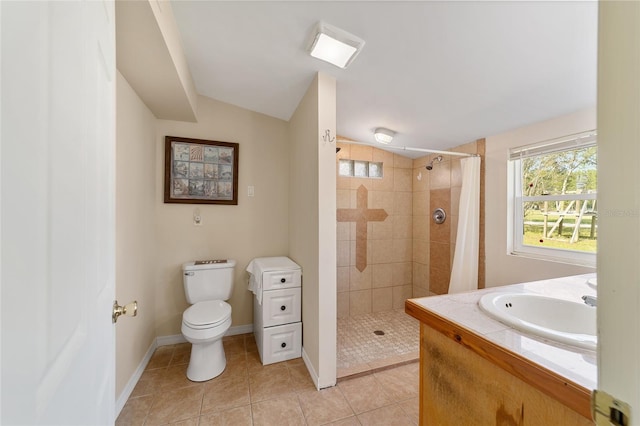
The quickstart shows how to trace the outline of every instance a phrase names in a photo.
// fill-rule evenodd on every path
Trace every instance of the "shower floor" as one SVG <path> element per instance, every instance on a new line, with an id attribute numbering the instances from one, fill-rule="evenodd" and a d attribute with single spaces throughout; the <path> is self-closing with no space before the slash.
<path id="1" fill-rule="evenodd" d="M 337 323 L 337 375 L 339 379 L 369 371 L 418 360 L 419 356 L 419 322 L 401 310 L 386 311 L 345 318 L 338 318 Z"/>

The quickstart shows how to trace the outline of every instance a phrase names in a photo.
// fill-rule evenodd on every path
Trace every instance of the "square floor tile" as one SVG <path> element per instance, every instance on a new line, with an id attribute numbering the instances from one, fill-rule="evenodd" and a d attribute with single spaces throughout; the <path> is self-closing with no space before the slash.
<path id="1" fill-rule="evenodd" d="M 297 396 L 288 396 L 268 400 L 252 404 L 253 422 L 254 426 L 288 425 L 293 426 L 305 426 L 306 424 Z"/>
<path id="2" fill-rule="evenodd" d="M 363 426 L 413 426 L 413 422 L 398 405 L 391 405 L 357 415 L 358 419 Z"/>
<path id="3" fill-rule="evenodd" d="M 199 416 L 202 402 L 204 386 L 195 386 L 156 394 L 148 416 L 145 425 L 158 425 L 175 422 L 188 419 Z"/>
<path id="4" fill-rule="evenodd" d="M 261 363 L 253 334 L 224 338 L 227 366 L 220 376 L 205 382 L 192 382 L 185 377 L 192 345 L 186 343 L 161 347 L 157 349 L 116 421 L 118 425 L 143 425 L 168 424 L 184 426 L 231 425 L 307 425 L 332 424 L 346 426 L 368 424 L 398 414 L 394 421 L 408 421 L 415 425 L 418 420 L 418 363 L 410 364 L 340 382 L 336 387 L 317 391 L 305 364 L 301 358 L 265 366 Z M 339 319 L 337 360 L 339 372 L 352 374 L 388 367 L 390 363 L 407 362 L 418 354 L 419 330 L 417 322 L 399 310 Z M 386 331 L 383 337 L 374 334 L 375 329 Z"/>
<path id="5" fill-rule="evenodd" d="M 204 415 L 200 417 L 198 426 L 253 426 L 251 409 L 250 405 L 245 405 L 247 406 L 238 407 L 227 410 L 217 412 Z"/>
<path id="6" fill-rule="evenodd" d="M 247 377 L 233 377 L 228 379 L 212 380 L 204 385 L 204 393 L 201 412 L 204 414 L 215 411 L 223 411 L 232 408 L 251 404 L 250 403 L 249 381 Z"/>
<path id="7" fill-rule="evenodd" d="M 135 398 L 129 398 L 119 415 L 116 421 L 116 426 L 125 425 L 131 426 L 138 425 L 143 425 L 151 407 L 153 402 L 153 395 L 144 396 Z"/>
<path id="8" fill-rule="evenodd" d="M 320 425 L 353 416 L 354 413 L 341 391 L 338 387 L 334 387 L 317 391 L 306 392 L 298 395 L 304 416 L 309 425 Z"/>
<path id="9" fill-rule="evenodd" d="M 376 380 L 372 374 L 365 376 L 340 382 L 338 386 L 347 400 L 353 410 L 357 414 L 379 408 L 383 406 L 391 404 L 393 402 L 387 395 L 380 384 Z"/>

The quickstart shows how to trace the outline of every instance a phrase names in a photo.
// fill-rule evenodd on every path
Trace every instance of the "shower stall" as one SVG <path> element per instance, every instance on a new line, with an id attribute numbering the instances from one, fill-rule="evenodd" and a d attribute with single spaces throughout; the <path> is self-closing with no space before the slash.
<path id="1" fill-rule="evenodd" d="M 446 293 L 448 289 L 458 217 L 458 202 L 461 186 L 460 155 L 484 154 L 484 139 L 455 148 L 456 154 L 439 151 L 415 159 L 367 145 L 339 142 L 337 156 L 337 312 L 337 377 L 341 378 L 355 374 L 417 360 L 419 355 L 419 323 L 403 312 L 405 299 Z M 445 221 L 438 225 L 431 221 L 431 212 L 436 208 L 442 208 L 447 214 Z M 399 148 L 410 152 L 414 149 Z"/>

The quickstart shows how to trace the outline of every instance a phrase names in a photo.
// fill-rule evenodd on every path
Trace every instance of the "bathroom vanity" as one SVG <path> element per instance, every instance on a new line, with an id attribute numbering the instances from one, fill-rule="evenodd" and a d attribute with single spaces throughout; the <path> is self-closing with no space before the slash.
<path id="1" fill-rule="evenodd" d="M 582 275 L 486 289 L 465 293 L 406 300 L 405 311 L 420 321 L 420 425 L 451 425 L 473 424 L 520 425 L 591 425 L 590 396 L 597 384 L 596 351 L 550 341 L 512 328 L 490 317 L 479 308 L 478 302 L 483 295 L 492 292 L 518 292 L 542 295 L 580 302 L 583 295 L 595 296 L 596 291 L 585 283 L 593 274 Z"/>

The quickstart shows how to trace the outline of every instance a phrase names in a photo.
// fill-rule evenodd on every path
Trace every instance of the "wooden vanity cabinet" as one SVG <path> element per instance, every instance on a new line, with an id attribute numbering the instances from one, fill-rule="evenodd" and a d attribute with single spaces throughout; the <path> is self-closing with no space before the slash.
<path id="1" fill-rule="evenodd" d="M 465 329 L 460 327 L 408 300 L 405 306 L 406 312 L 420 320 L 420 425 L 507 425 L 511 426 L 572 425 L 593 425 L 590 412 L 590 391 L 568 381 L 560 376 Z"/>

